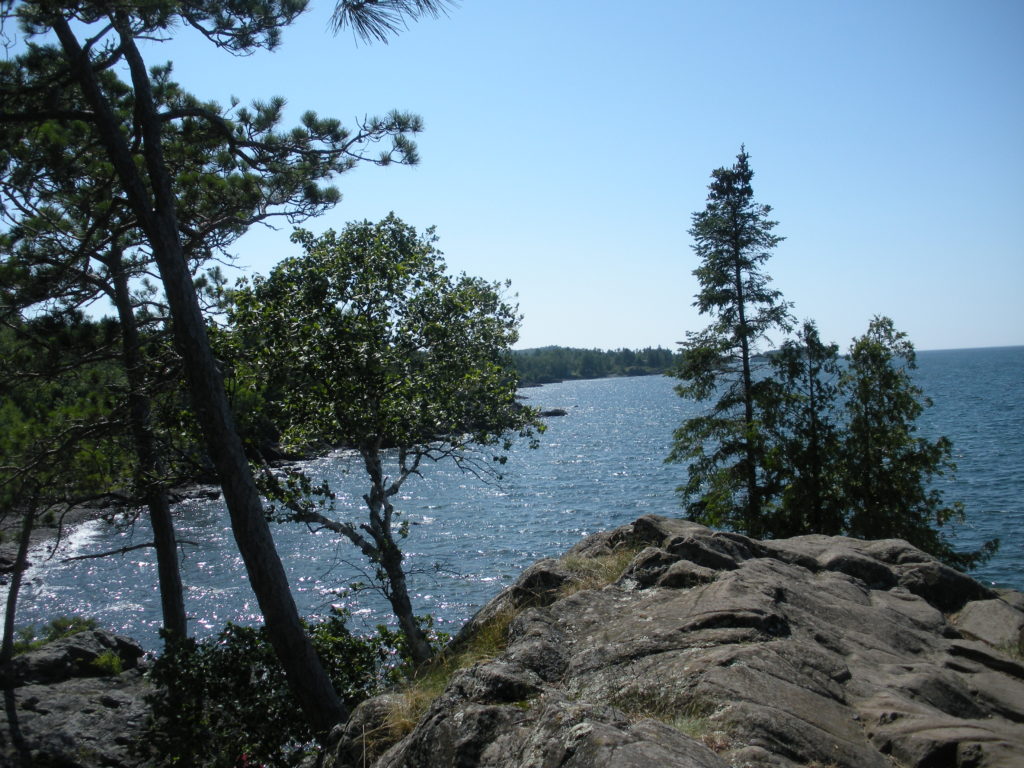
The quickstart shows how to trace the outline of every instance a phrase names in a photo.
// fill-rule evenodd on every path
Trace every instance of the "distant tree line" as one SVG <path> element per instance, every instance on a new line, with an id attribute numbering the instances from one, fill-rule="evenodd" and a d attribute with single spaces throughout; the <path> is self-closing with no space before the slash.
<path id="1" fill-rule="evenodd" d="M 592 379 L 616 376 L 639 376 L 667 374 L 676 366 L 677 354 L 661 347 L 654 348 L 605 350 L 549 346 L 513 352 L 513 361 L 521 386 L 533 386 L 575 379 Z"/>

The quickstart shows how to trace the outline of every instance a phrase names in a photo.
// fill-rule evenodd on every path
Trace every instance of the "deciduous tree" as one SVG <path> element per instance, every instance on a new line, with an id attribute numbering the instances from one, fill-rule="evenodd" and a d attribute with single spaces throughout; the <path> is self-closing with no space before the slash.
<path id="1" fill-rule="evenodd" d="M 451 277 L 446 270 L 431 229 L 422 236 L 392 214 L 379 223 L 361 222 L 319 237 L 300 230 L 295 236 L 305 254 L 282 261 L 266 279 L 258 278 L 235 293 L 231 319 L 243 351 L 248 350 L 255 380 L 266 388 L 275 418 L 291 444 L 325 443 L 356 448 L 370 483 L 364 521 L 339 520 L 310 503 L 285 506 L 278 517 L 325 527 L 349 539 L 377 569 L 378 580 L 408 641 L 413 660 L 420 664 L 432 655 L 429 641 L 413 613 L 399 541 L 407 532 L 393 501 L 407 480 L 419 472 L 425 461 L 450 460 L 470 471 L 482 474 L 503 463 L 508 434 L 536 427 L 535 412 L 516 403 L 516 376 L 508 353 L 517 336 L 518 314 L 502 297 L 503 286 L 467 276 Z"/>

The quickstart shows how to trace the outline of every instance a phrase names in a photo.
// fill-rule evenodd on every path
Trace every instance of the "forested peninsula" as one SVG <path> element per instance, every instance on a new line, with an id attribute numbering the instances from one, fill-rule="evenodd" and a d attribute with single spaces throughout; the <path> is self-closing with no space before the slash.
<path id="1" fill-rule="evenodd" d="M 594 379 L 618 376 L 664 375 L 670 373 L 677 360 L 677 355 L 670 350 L 659 347 L 653 348 L 608 350 L 548 346 L 514 351 L 512 359 L 521 386 L 526 387 L 580 379 Z"/>

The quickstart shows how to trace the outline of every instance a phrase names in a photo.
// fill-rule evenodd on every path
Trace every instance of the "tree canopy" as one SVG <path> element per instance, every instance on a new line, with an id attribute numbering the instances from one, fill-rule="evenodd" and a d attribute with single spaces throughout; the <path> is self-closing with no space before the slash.
<path id="1" fill-rule="evenodd" d="M 854 340 L 844 361 L 839 358 L 837 345 L 822 342 L 814 321 L 807 321 L 774 351 L 757 346 L 791 329 L 790 305 L 771 287 L 763 266 L 782 239 L 773 233 L 776 223 L 768 218 L 770 207 L 754 202 L 748 153 L 742 149 L 733 167 L 714 170 L 705 209 L 695 214 L 690 232 L 700 264 L 694 271 L 700 286 L 694 305 L 712 320 L 702 331 L 689 333 L 681 348 L 677 391 L 681 396 L 711 402 L 707 411 L 687 420 L 676 431 L 668 461 L 687 463 L 687 479 L 679 490 L 690 519 L 760 537 L 781 537 L 812 533 L 870 538 L 900 537 L 956 567 L 970 567 L 993 554 L 999 541 L 988 542 L 978 553 L 956 552 L 940 528 L 963 517 L 963 504 L 947 504 L 931 480 L 954 469 L 949 439 L 929 440 L 916 435 L 916 420 L 930 403 L 908 374 L 914 367 L 914 346 L 888 317 L 874 317 L 865 335 Z"/>
<path id="2" fill-rule="evenodd" d="M 853 340 L 840 383 L 845 399 L 846 426 L 840 448 L 840 487 L 847 514 L 845 533 L 862 538 L 902 538 L 957 567 L 970 567 L 994 553 L 999 540 L 988 541 L 977 553 L 956 552 L 940 530 L 947 523 L 964 520 L 964 505 L 960 502 L 946 503 L 943 494 L 931 484 L 934 477 L 955 471 L 951 442 L 946 436 L 931 440 L 918 435 L 916 421 L 931 401 L 914 382 L 910 373 L 916 366 L 915 348 L 905 333 L 898 331 L 889 317 L 875 316 L 864 335 Z"/>
<path id="3" fill-rule="evenodd" d="M 418 117 L 397 112 L 366 120 L 354 130 L 307 112 L 294 130 L 277 131 L 284 101 L 276 98 L 241 110 L 201 102 L 172 83 L 169 66 L 148 68 L 138 41 L 167 39 L 177 26 L 190 26 L 222 50 L 235 55 L 277 46 L 281 33 L 306 7 L 302 0 L 264 0 L 240 4 L 215 0 L 197 3 L 162 2 L 144 5 L 56 5 L 30 0 L 2 4 L 5 31 L 16 23 L 24 39 L 19 54 L 0 63 L 0 128 L 5 133 L 0 156 L 4 211 L 11 236 L 7 253 L 16 264 L 17 291 L 29 284 L 46 288 L 57 276 L 70 288 L 86 286 L 78 301 L 97 286 L 89 282 L 95 260 L 109 267 L 98 254 L 130 255 L 131 278 L 154 271 L 159 274 L 163 295 L 146 300 L 160 305 L 171 326 L 206 451 L 219 476 L 237 541 L 272 641 L 299 702 L 322 734 L 345 714 L 302 627 L 264 517 L 260 497 L 235 427 L 219 369 L 210 347 L 193 267 L 221 249 L 252 224 L 274 214 L 296 221 L 323 210 L 338 199 L 328 179 L 360 163 L 416 162 L 415 146 L 408 136 L 419 129 Z M 362 3 L 341 3 L 340 8 L 355 20 L 367 12 Z M 37 231 L 55 247 L 22 249 Z M 400 16 L 425 10 L 421 2 L 393 8 Z"/>
<path id="4" fill-rule="evenodd" d="M 258 277 L 233 292 L 230 318 L 235 338 L 237 371 L 260 388 L 285 441 L 295 447 L 321 443 L 358 449 L 371 486 L 364 498 L 368 517 L 363 523 L 337 519 L 300 499 L 284 504 L 279 520 L 296 520 L 328 528 L 348 538 L 377 569 L 379 586 L 390 601 L 417 664 L 432 655 L 426 636 L 412 613 L 398 540 L 406 534 L 393 501 L 407 479 L 419 473 L 423 461 L 449 460 L 472 473 L 487 474 L 504 464 L 509 435 L 538 428 L 535 413 L 516 401 L 517 380 L 508 351 L 517 338 L 518 310 L 503 297 L 507 286 L 447 272 L 432 229 L 421 235 L 392 214 L 378 223 L 356 222 L 318 237 L 301 230 L 293 236 L 305 253 L 281 261 L 267 278 Z"/>

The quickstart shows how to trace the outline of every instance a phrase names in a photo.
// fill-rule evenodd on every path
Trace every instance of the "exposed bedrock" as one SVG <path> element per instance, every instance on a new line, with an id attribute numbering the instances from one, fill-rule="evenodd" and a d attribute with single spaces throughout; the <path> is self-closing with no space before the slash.
<path id="1" fill-rule="evenodd" d="M 997 593 L 899 540 L 865 541 L 819 535 L 764 542 L 654 515 L 583 540 L 562 558 L 539 561 L 468 623 L 457 644 L 489 619 L 514 608 L 506 652 L 456 674 L 413 731 L 376 760 L 376 768 L 468 766 L 555 768 L 669 766 L 704 768 L 747 766 L 866 768 L 1024 766 L 1024 667 L 1021 663 L 1022 595 L 1013 592 Z M 358 737 L 379 726 L 389 707 L 370 699 L 347 726 L 337 728 L 326 766 L 362 765 Z M 587 561 L 599 562 L 625 550 L 636 552 L 619 579 L 601 588 L 582 588 Z"/>

